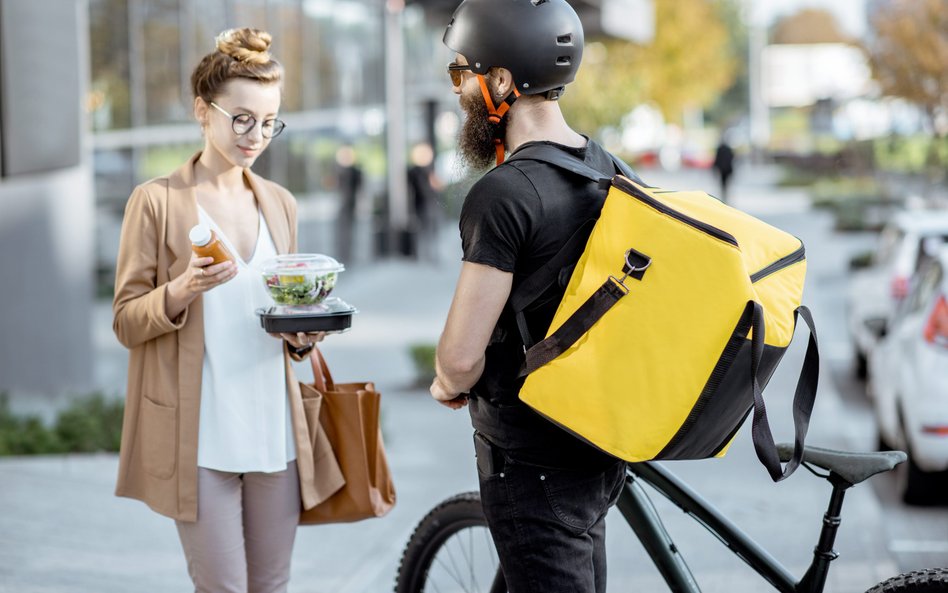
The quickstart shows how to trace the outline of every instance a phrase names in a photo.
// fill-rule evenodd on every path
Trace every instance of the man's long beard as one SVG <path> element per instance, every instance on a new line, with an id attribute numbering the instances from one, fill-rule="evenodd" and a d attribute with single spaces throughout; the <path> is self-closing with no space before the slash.
<path id="1" fill-rule="evenodd" d="M 478 93 L 461 94 L 460 105 L 465 114 L 465 119 L 458 140 L 458 148 L 461 160 L 470 167 L 477 169 L 487 169 L 496 162 L 496 151 L 494 138 L 505 138 L 508 112 L 497 125 L 488 120 L 489 113 L 482 95 Z"/>

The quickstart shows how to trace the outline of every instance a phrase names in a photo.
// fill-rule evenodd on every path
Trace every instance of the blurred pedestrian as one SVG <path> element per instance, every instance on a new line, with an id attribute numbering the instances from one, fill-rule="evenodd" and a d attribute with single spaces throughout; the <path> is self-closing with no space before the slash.
<path id="1" fill-rule="evenodd" d="M 410 205 L 412 213 L 411 222 L 411 231 L 415 238 L 416 256 L 421 259 L 437 263 L 439 258 L 438 247 L 438 234 L 441 218 L 441 208 L 440 199 L 443 186 L 434 169 L 434 153 L 432 147 L 425 142 L 414 146 L 410 154 L 411 164 L 407 172 Z"/>
<path id="2" fill-rule="evenodd" d="M 625 477 L 625 463 L 603 452 L 543 418 L 519 399 L 525 345 L 508 301 L 512 289 L 550 261 L 587 220 L 598 218 L 605 196 L 598 186 L 550 163 L 526 159 L 504 162 L 507 147 L 515 154 L 523 147 L 540 144 L 554 148 L 611 178 L 617 171 L 611 155 L 595 142 L 573 130 L 565 120 L 557 101 L 580 67 L 584 37 L 581 22 L 566 0 L 463 0 L 444 35 L 444 43 L 457 54 L 447 69 L 465 117 L 458 144 L 461 157 L 476 169 L 498 164 L 475 183 L 464 200 L 460 221 L 463 262 L 455 293 L 436 352 L 436 377 L 429 390 L 437 401 L 456 410 L 470 403 L 482 505 L 510 592 L 602 593 L 606 592 L 605 515 L 617 498 Z M 525 312 L 524 321 L 532 335 L 545 336 L 566 287 L 553 282 L 539 305 Z"/>
<path id="3" fill-rule="evenodd" d="M 335 227 L 336 249 L 335 258 L 345 264 L 351 263 L 353 252 L 353 244 L 358 202 L 358 198 L 363 184 L 363 172 L 357 163 L 356 152 L 351 145 L 345 144 L 336 151 L 336 175 L 339 204 Z"/>
<path id="4" fill-rule="evenodd" d="M 224 31 L 216 38 L 216 50 L 205 56 L 192 73 L 193 111 L 204 136 L 204 147 L 174 172 L 137 186 L 127 202 L 117 262 L 113 328 L 120 342 L 130 350 L 127 393 L 116 494 L 144 501 L 154 510 L 175 520 L 195 591 L 286 592 L 290 571 L 290 560 L 301 509 L 313 507 L 339 487 L 338 466 L 330 450 L 310 445 L 299 387 L 287 358 L 301 359 L 324 334 L 284 334 L 271 337 L 262 331 L 253 309 L 268 303 L 259 268 L 266 258 L 296 250 L 296 201 L 286 189 L 251 172 L 251 165 L 285 127 L 278 117 L 281 101 L 283 68 L 269 53 L 271 35 L 247 28 Z M 188 231 L 200 222 L 210 227 L 233 255 L 233 260 L 209 265 L 214 260 L 193 254 Z"/>
<path id="5" fill-rule="evenodd" d="M 734 152 L 727 140 L 725 133 L 721 139 L 716 149 L 714 160 L 712 166 L 717 173 L 720 184 L 720 198 L 722 202 L 727 203 L 728 199 L 728 185 L 734 169 Z"/>

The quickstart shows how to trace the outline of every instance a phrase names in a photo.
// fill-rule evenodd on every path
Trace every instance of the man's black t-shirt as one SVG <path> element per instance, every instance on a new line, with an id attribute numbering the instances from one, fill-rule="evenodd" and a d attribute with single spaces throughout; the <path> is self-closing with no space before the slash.
<path id="1" fill-rule="evenodd" d="M 460 225 L 464 261 L 487 265 L 513 274 L 513 289 L 553 257 L 586 221 L 598 218 L 605 196 L 595 183 L 549 164 L 530 160 L 507 161 L 489 172 L 472 187 L 462 207 Z M 523 382 L 518 376 L 524 357 L 522 340 L 508 302 L 500 317 L 496 334 L 503 337 L 487 347 L 484 373 L 471 391 L 470 408 L 474 428 L 503 448 L 517 450 L 521 459 L 556 467 L 592 466 L 614 463 L 615 459 L 570 434 L 542 417 L 517 398 Z M 539 300 L 546 303 L 527 312 L 525 318 L 534 341 L 544 338 L 566 287 L 556 285 Z M 616 173 L 610 155 L 591 139 L 584 148 L 573 148 L 553 143 L 547 143 L 584 160 L 586 164 L 610 177 Z"/>

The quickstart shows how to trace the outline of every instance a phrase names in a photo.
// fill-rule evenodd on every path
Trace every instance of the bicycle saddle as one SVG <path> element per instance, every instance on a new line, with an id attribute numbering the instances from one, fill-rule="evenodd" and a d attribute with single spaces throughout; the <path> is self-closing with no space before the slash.
<path id="1" fill-rule="evenodd" d="M 843 451 L 811 446 L 804 446 L 804 452 L 802 461 L 829 471 L 835 474 L 850 484 L 855 485 L 878 473 L 890 470 L 907 459 L 906 453 L 901 451 L 867 452 L 857 452 Z M 791 457 L 795 449 L 792 443 L 779 443 L 777 447 L 780 460 L 786 463 Z"/>

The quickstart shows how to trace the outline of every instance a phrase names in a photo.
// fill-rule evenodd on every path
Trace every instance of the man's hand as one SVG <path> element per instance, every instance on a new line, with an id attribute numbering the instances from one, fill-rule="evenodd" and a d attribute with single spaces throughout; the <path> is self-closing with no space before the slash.
<path id="1" fill-rule="evenodd" d="M 437 376 L 433 381 L 430 388 L 430 392 L 433 398 L 440 403 L 452 409 L 460 409 L 468 404 L 468 398 L 466 394 L 460 393 L 456 393 L 448 389 Z"/>
<path id="2" fill-rule="evenodd" d="M 453 409 L 463 408 L 468 402 L 467 392 L 474 387 L 483 372 L 485 364 L 485 352 L 498 319 L 510 293 L 513 274 L 482 264 L 464 262 L 443 332 L 437 346 L 435 362 L 436 377 L 430 388 L 431 395 L 436 401 Z"/>

